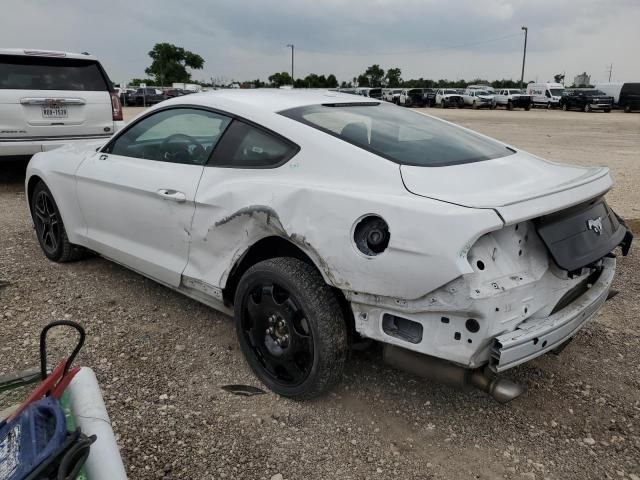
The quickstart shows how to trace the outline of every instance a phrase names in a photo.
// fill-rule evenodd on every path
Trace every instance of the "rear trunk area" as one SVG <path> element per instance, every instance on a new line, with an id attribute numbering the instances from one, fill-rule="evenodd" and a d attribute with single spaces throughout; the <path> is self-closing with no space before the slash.
<path id="1" fill-rule="evenodd" d="M 0 140 L 20 140 L 110 135 L 114 128 L 109 82 L 100 65 L 94 60 L 13 55 L 0 55 L 0 108 L 4 114 L 0 118 Z"/>

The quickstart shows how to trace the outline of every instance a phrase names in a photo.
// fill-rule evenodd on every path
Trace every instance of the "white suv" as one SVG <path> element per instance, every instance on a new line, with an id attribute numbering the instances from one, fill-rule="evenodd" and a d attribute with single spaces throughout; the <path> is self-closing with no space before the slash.
<path id="1" fill-rule="evenodd" d="M 90 140 L 110 138 L 124 123 L 119 99 L 106 73 L 96 58 L 87 54 L 75 54 L 62 52 L 13 49 L 0 49 L 0 160 L 10 156 L 29 156 L 38 152 L 50 150 L 65 144 Z"/>

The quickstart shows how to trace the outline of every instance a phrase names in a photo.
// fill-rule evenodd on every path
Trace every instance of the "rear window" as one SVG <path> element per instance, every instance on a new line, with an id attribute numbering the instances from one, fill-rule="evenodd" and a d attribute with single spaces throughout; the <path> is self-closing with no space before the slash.
<path id="1" fill-rule="evenodd" d="M 283 115 L 329 134 L 394 162 L 405 165 L 435 167 L 469 163 L 508 156 L 516 152 L 500 143 L 431 117 L 406 109 L 390 105 L 375 103 L 361 104 L 331 104 L 307 106 L 279 112 Z"/>
<path id="2" fill-rule="evenodd" d="M 0 56 L 0 89 L 39 90 L 104 91 L 109 90 L 108 84 L 97 62 L 77 59 L 18 56 Z"/>

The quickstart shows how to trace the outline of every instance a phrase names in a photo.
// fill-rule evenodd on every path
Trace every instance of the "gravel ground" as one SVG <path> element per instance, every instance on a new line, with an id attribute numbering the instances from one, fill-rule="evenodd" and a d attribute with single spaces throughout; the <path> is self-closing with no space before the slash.
<path id="1" fill-rule="evenodd" d="M 269 394 L 239 398 L 219 388 L 227 383 L 260 386 L 242 359 L 229 318 L 99 257 L 61 266 L 47 261 L 41 253 L 31 229 L 22 186 L 24 165 L 0 165 L 0 278 L 11 283 L 0 289 L 0 374 L 37 365 L 37 342 L 39 329 L 53 319 L 70 318 L 84 323 L 89 337 L 78 361 L 96 370 L 131 479 L 314 479 L 319 478 L 362 479 L 640 479 L 640 340 L 636 320 L 640 314 L 640 256 L 636 252 L 620 260 L 616 286 L 621 291 L 559 356 L 546 356 L 510 371 L 508 376 L 528 386 L 526 395 L 504 407 L 478 392 L 465 393 L 395 371 L 382 363 L 378 347 L 353 353 L 341 386 L 324 398 L 302 404 Z M 640 151 L 640 115 L 575 113 L 571 112 L 438 110 L 426 110 L 551 159 L 576 163 L 610 165 L 619 182 L 609 198 L 615 208 L 630 219 L 639 219 L 638 166 L 630 159 Z M 52 340 L 58 347 L 51 357 L 61 356 L 72 340 L 59 334 Z M 0 410 L 12 400 L 0 395 Z"/>

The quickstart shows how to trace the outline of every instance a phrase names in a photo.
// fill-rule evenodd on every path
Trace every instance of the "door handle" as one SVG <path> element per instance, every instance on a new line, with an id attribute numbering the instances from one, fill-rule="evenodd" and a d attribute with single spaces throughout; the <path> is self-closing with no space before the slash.
<path id="1" fill-rule="evenodd" d="M 161 189 L 156 192 L 160 197 L 165 199 L 174 201 L 180 203 L 186 202 L 186 195 L 182 192 L 177 191 L 172 189 Z"/>

